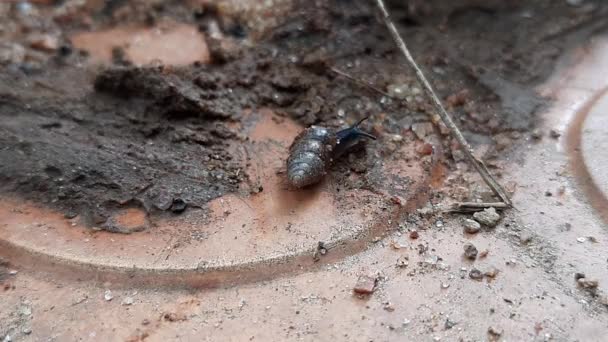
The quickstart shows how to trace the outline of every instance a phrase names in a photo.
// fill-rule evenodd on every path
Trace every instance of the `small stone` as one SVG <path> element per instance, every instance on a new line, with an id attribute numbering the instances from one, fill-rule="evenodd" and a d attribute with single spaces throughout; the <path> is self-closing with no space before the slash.
<path id="1" fill-rule="evenodd" d="M 179 199 L 174 199 L 170 209 L 173 213 L 179 213 L 184 212 L 187 206 L 187 203 L 181 199 L 177 198 Z"/>
<path id="2" fill-rule="evenodd" d="M 481 229 L 481 225 L 476 221 L 471 219 L 465 219 L 463 223 L 464 229 L 465 232 L 469 234 L 474 234 L 478 233 Z"/>
<path id="3" fill-rule="evenodd" d="M 417 239 L 419 236 L 419 234 L 417 230 L 411 230 L 409 234 L 409 237 L 412 239 Z"/>
<path id="4" fill-rule="evenodd" d="M 479 223 L 488 227 L 495 227 L 497 223 L 498 223 L 501 217 L 500 216 L 493 207 L 489 207 L 491 208 L 487 208 L 482 211 L 474 213 L 473 217 Z"/>
<path id="5" fill-rule="evenodd" d="M 520 243 L 525 245 L 530 243 L 532 240 L 532 235 L 528 233 L 522 233 L 519 237 Z"/>
<path id="6" fill-rule="evenodd" d="M 571 6 L 576 7 L 581 6 L 584 2 L 584 0 L 566 0 L 566 3 Z"/>
<path id="7" fill-rule="evenodd" d="M 582 278 L 577 280 L 577 284 L 581 287 L 585 289 L 596 289 L 599 285 L 599 281 L 597 280 L 591 280 L 586 278 Z"/>
<path id="8" fill-rule="evenodd" d="M 28 327 L 26 327 L 22 329 L 23 334 L 28 335 L 30 335 L 32 333 L 32 329 Z"/>
<path id="9" fill-rule="evenodd" d="M 111 290 L 106 290 L 104 294 L 104 300 L 109 301 L 111 301 L 113 299 L 113 295 Z"/>
<path id="10" fill-rule="evenodd" d="M 188 319 L 187 318 L 185 314 L 179 314 L 172 312 L 168 312 L 163 315 L 163 319 L 170 322 L 184 321 Z"/>
<path id="11" fill-rule="evenodd" d="M 580 279 L 585 278 L 585 274 L 584 273 L 576 272 L 574 276 L 575 280 L 579 280 Z"/>
<path id="12" fill-rule="evenodd" d="M 59 47 L 59 42 L 58 37 L 47 34 L 40 35 L 34 35 L 28 38 L 30 47 L 34 49 L 43 51 L 50 52 L 56 51 Z"/>
<path id="13" fill-rule="evenodd" d="M 125 297 L 121 303 L 121 304 L 125 306 L 129 306 L 133 304 L 134 303 L 134 299 L 131 297 Z"/>
<path id="14" fill-rule="evenodd" d="M 479 253 L 479 257 L 480 259 L 485 258 L 486 258 L 489 253 L 489 250 L 485 249 L 487 250 L 482 251 Z"/>
<path id="15" fill-rule="evenodd" d="M 483 279 L 483 275 L 481 271 L 477 269 L 474 268 L 469 272 L 469 276 L 471 279 L 479 281 Z"/>
<path id="16" fill-rule="evenodd" d="M 398 134 L 395 134 L 391 135 L 391 141 L 396 142 L 402 142 L 403 140 L 403 136 Z"/>
<path id="17" fill-rule="evenodd" d="M 488 270 L 489 271 L 484 272 L 484 276 L 488 277 L 489 278 L 493 279 L 497 276 L 500 271 L 497 268 L 493 267 Z"/>
<path id="18" fill-rule="evenodd" d="M 25 49 L 22 45 L 14 43 L 0 43 L 0 65 L 9 64 L 19 64 L 23 62 L 26 56 Z"/>
<path id="19" fill-rule="evenodd" d="M 423 140 L 424 140 L 425 137 L 433 132 L 433 124 L 430 122 L 424 122 L 420 123 L 414 123 L 411 128 L 412 130 L 415 134 L 418 139 Z"/>
<path id="20" fill-rule="evenodd" d="M 578 243 L 583 243 L 588 239 L 585 237 L 579 237 L 576 239 Z"/>
<path id="21" fill-rule="evenodd" d="M 558 139 L 561 135 L 561 133 L 555 129 L 551 129 L 549 133 L 549 136 L 554 139 Z"/>
<path id="22" fill-rule="evenodd" d="M 471 260 L 475 260 L 478 254 L 478 250 L 477 249 L 473 244 L 469 243 L 468 243 L 464 245 L 464 254 L 467 259 Z"/>
<path id="23" fill-rule="evenodd" d="M 394 312 L 395 310 L 395 309 L 394 305 L 389 302 L 388 302 L 384 305 L 383 309 L 389 312 Z"/>
<path id="24" fill-rule="evenodd" d="M 538 129 L 534 129 L 531 134 L 531 136 L 534 140 L 538 140 L 542 139 L 542 132 Z"/>
<path id="25" fill-rule="evenodd" d="M 377 279 L 376 277 L 372 277 L 365 275 L 361 275 L 358 279 L 356 284 L 353 289 L 354 293 L 361 295 L 369 295 L 373 293 L 375 289 L 377 283 Z"/>
<path id="26" fill-rule="evenodd" d="M 9 273 L 9 275 L 15 275 L 19 272 L 16 270 L 10 270 Z"/>
<path id="27" fill-rule="evenodd" d="M 399 268 L 406 268 L 409 264 L 409 258 L 406 256 L 402 256 L 397 259 L 396 266 Z"/>
<path id="28" fill-rule="evenodd" d="M 488 329 L 488 333 L 490 336 L 490 340 L 492 341 L 496 341 L 499 339 L 503 332 L 502 330 L 494 327 L 489 327 Z"/>
<path id="29" fill-rule="evenodd" d="M 447 318 L 444 324 L 445 331 L 446 330 L 452 329 L 456 324 L 457 326 L 457 322 L 454 321 Z"/>
<path id="30" fill-rule="evenodd" d="M 433 145 L 432 145 L 428 143 L 425 143 L 420 146 L 417 149 L 418 154 L 425 156 L 433 154 L 434 149 Z"/>
<path id="31" fill-rule="evenodd" d="M 4 342 L 11 342 L 12 340 L 11 336 L 7 334 L 4 338 L 3 341 Z"/>
<path id="32" fill-rule="evenodd" d="M 465 105 L 469 100 L 470 96 L 470 92 L 469 90 L 465 88 L 456 93 L 449 95 L 446 99 L 446 103 L 451 107 L 457 107 Z"/>
<path id="33" fill-rule="evenodd" d="M 145 326 L 150 324 L 150 320 L 146 319 L 145 319 L 140 323 Z"/>
<path id="34" fill-rule="evenodd" d="M 391 84 L 387 86 L 387 92 L 391 97 L 399 99 L 405 99 L 408 95 L 408 90 L 409 88 L 407 84 Z"/>

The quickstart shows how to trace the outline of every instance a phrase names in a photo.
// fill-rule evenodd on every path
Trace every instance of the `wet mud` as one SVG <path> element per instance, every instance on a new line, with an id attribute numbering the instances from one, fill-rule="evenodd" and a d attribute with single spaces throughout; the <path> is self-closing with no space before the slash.
<path id="1" fill-rule="evenodd" d="M 90 226 L 116 231 L 114 216 L 120 211 L 141 210 L 150 216 L 182 213 L 190 208 L 207 208 L 207 202 L 229 193 L 247 196 L 264 190 L 248 171 L 257 157 L 245 152 L 252 142 L 247 133 L 252 124 L 249 113 L 271 108 L 281 118 L 292 119 L 303 127 L 316 124 L 339 129 L 370 115 L 364 129 L 380 137 L 378 141 L 358 147 L 335 164 L 328 177 L 344 188 L 377 191 L 383 183 L 375 166 L 379 160 L 388 165 L 403 157 L 394 153 L 400 145 L 427 143 L 430 138 L 418 128 L 428 125 L 433 110 L 409 71 L 402 67 L 401 59 L 369 1 L 334 1 L 318 3 L 295 3 L 284 20 L 260 33 L 241 18 L 221 17 L 216 6 L 187 3 L 125 5 L 121 2 L 80 8 L 89 15 L 86 23 L 73 17 L 52 24 L 60 33 L 56 50 L 28 60 L 4 59 L 0 81 L 0 191 L 40 202 L 61 210 L 67 217 L 82 216 Z M 398 26 L 458 122 L 474 141 L 491 141 L 492 136 L 513 137 L 535 125 L 534 112 L 544 103 L 529 90 L 548 75 L 557 57 L 574 37 L 583 37 L 598 29 L 596 20 L 608 7 L 599 0 L 578 8 L 550 1 L 506 4 L 500 1 L 403 2 L 389 2 Z M 183 58 L 171 65 L 169 58 L 135 60 L 143 54 L 134 47 L 112 49 L 112 63 L 93 66 L 95 51 L 86 51 L 86 36 L 69 40 L 80 32 L 111 29 L 120 24 L 154 28 L 166 18 L 182 24 L 180 30 L 196 26 L 205 42 L 195 51 L 205 51 L 196 62 Z M 450 139 L 435 141 L 448 174 L 458 160 Z M 386 98 L 331 72 L 333 66 L 388 92 L 396 98 Z M 9 22 L 15 27 L 24 23 L 18 15 Z M 23 9 L 7 6 L 6 15 Z M 489 147 L 489 157 L 501 148 Z M 135 224 L 135 231 L 149 225 Z M 17 33 L 12 37 L 18 41 L 23 38 Z"/>

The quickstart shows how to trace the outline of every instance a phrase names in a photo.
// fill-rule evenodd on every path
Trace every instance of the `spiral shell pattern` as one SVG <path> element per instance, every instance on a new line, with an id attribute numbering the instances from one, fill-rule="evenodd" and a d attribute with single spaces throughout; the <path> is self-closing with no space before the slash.
<path id="1" fill-rule="evenodd" d="M 336 135 L 332 130 L 318 126 L 311 126 L 299 134 L 295 139 L 290 148 L 287 163 L 287 177 L 289 184 L 297 188 L 301 188 L 319 182 L 325 174 L 331 162 L 332 154 L 332 149 L 336 142 Z"/>

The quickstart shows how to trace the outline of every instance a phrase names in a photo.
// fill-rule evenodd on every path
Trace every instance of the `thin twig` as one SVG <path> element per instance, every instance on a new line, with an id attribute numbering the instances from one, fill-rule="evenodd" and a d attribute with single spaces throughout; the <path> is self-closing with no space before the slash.
<path id="1" fill-rule="evenodd" d="M 391 34 L 393 39 L 411 67 L 415 70 L 416 75 L 420 83 L 422 84 L 426 94 L 432 101 L 439 115 L 444 123 L 448 128 L 453 136 L 458 142 L 462 150 L 472 164 L 485 182 L 498 197 L 508 206 L 513 206 L 506 192 L 498 182 L 493 178 L 483 161 L 475 157 L 472 149 L 450 116 L 445 109 L 432 87 L 411 55 L 405 43 L 399 34 L 395 26 L 391 20 L 383 0 L 375 0 L 383 15 L 383 20 L 388 29 Z"/>
<path id="2" fill-rule="evenodd" d="M 380 89 L 368 83 L 354 77 L 334 67 L 330 67 L 329 69 L 333 72 L 337 74 L 350 80 L 355 83 L 368 88 L 385 96 L 389 98 L 394 98 L 394 97 Z"/>
<path id="3" fill-rule="evenodd" d="M 509 208 L 511 206 L 503 202 L 460 202 L 452 206 L 452 208 L 448 209 L 447 212 L 452 212 L 465 213 L 481 211 L 485 209 L 493 207 L 497 210 L 504 210 Z"/>

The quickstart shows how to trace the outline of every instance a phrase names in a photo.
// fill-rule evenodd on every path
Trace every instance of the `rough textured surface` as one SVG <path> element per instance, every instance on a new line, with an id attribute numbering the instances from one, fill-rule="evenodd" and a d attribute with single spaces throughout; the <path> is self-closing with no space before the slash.
<path id="1" fill-rule="evenodd" d="M 91 225 L 103 224 L 109 213 L 119 207 L 140 207 L 149 212 L 171 210 L 178 213 L 188 207 L 202 207 L 210 200 L 228 192 L 247 191 L 248 175 L 243 171 L 248 157 L 232 153 L 229 147 L 243 143 L 244 112 L 268 106 L 305 124 L 319 123 L 335 128 L 370 114 L 374 133 L 403 135 L 411 127 L 429 122 L 427 114 L 432 111 L 409 71 L 399 67 L 399 57 L 382 26 L 375 19 L 372 3 L 360 1 L 354 5 L 340 1 L 302 6 L 297 4 L 284 24 L 265 33 L 253 49 L 238 43 L 247 37 L 247 30 L 238 29 L 238 15 L 228 21 L 211 7 L 189 8 L 186 4 L 166 6 L 158 2 L 81 7 L 70 2 L 60 6 L 27 8 L 3 5 L 7 18 L 15 11 L 4 34 L 19 44 L 32 38 L 19 35 L 18 27 L 29 24 L 36 35 L 51 34 L 59 45 L 56 51 L 39 52 L 25 51 L 37 59 L 10 57 L 0 81 L 2 123 L 0 127 L 0 174 L 2 190 L 43 201 L 68 212 L 89 216 Z M 394 17 L 441 96 L 452 98 L 452 111 L 462 128 L 479 133 L 496 133 L 529 127 L 537 102 L 529 99 L 528 87 L 545 76 L 562 47 L 552 38 L 561 34 L 566 37 L 583 36 L 585 19 L 592 23 L 605 6 L 591 3 L 581 9 L 544 1 L 526 5 L 462 1 L 451 4 L 414 2 L 406 7 L 391 2 Z M 231 52 L 224 47 L 209 46 L 217 64 L 180 67 L 162 66 L 132 67 L 118 49 L 114 65 L 94 75 L 74 67 L 86 61 L 86 52 L 74 51 L 66 37 L 80 29 L 88 17 L 88 27 L 101 28 L 123 23 L 158 25 L 163 17 L 198 25 L 211 37 L 219 31 L 224 40 L 236 40 Z M 381 88 L 398 89 L 408 103 L 391 101 L 333 74 L 326 66 L 336 66 Z M 365 172 L 377 157 L 387 158 L 396 142 L 387 136 L 368 150 L 368 159 L 354 162 L 353 169 L 363 174 L 366 187 L 374 184 Z M 482 136 L 472 136 L 473 143 L 484 141 Z M 340 172 L 350 171 L 348 167 L 337 167 Z"/>
<path id="2" fill-rule="evenodd" d="M 591 59 L 591 70 L 575 68 L 541 94 L 557 99 L 555 106 L 538 120 L 528 114 L 502 121 L 503 102 L 516 97 L 492 88 L 504 83 L 483 81 L 487 86 L 479 87 L 478 77 L 465 77 L 479 65 L 488 65 L 503 78 L 525 89 L 552 65 L 552 58 L 570 41 L 580 45 L 591 31 L 600 32 L 605 23 L 604 2 L 540 1 L 528 2 L 480 1 L 392 1 L 400 26 L 413 39 L 414 50 L 466 129 L 477 150 L 513 193 L 516 210 L 506 211 L 496 228 L 471 235 L 462 233 L 462 218 L 443 213 L 439 207 L 454 200 L 490 200 L 488 193 L 444 136 L 408 104 L 390 110 L 373 101 L 372 113 L 380 113 L 370 126 L 382 140 L 350 155 L 332 171 L 330 186 L 375 190 L 384 183 L 377 181 L 380 160 L 384 169 L 409 170 L 436 158 L 443 167 L 429 170 L 432 186 L 423 202 L 414 206 L 402 196 L 410 192 L 409 172 L 396 173 L 393 190 L 380 193 L 393 206 L 412 206 L 411 214 L 402 219 L 385 221 L 391 234 L 363 239 L 362 252 L 340 261 L 333 259 L 335 251 L 307 230 L 253 218 L 258 233 L 253 240 L 234 239 L 235 250 L 254 249 L 280 234 L 306 236 L 315 242 L 309 247 L 319 249 L 318 261 L 296 266 L 299 273 L 274 275 L 263 281 L 226 287 L 222 275 L 216 279 L 214 289 L 161 289 L 152 281 L 149 287 L 133 288 L 118 280 L 103 282 L 58 267 L 48 272 L 35 263 L 22 263 L 29 255 L 10 256 L 11 266 L 4 275 L 0 313 L 0 337 L 15 340 L 123 340 L 127 341 L 274 340 L 298 341 L 441 340 L 510 340 L 603 341 L 608 320 L 605 295 L 608 278 L 605 223 L 597 218 L 571 169 L 571 151 L 562 146 L 568 130 L 564 125 L 606 84 L 606 40 L 600 40 L 603 53 L 597 53 L 596 46 L 586 44 L 574 52 L 572 59 Z M 113 137 L 123 133 L 125 141 L 146 141 L 128 128 L 139 120 L 126 120 L 108 128 L 102 124 L 133 113 L 148 113 L 161 124 L 180 129 L 179 120 L 156 105 L 159 99 L 136 95 L 124 100 L 115 90 L 96 92 L 91 88 L 100 72 L 86 68 L 87 59 L 77 52 L 71 57 L 84 68 L 77 68 L 58 56 L 34 54 L 19 34 L 49 28 L 11 14 L 2 35 L 20 32 L 12 41 L 22 45 L 9 51 L 10 64 L 2 75 L 2 142 L 23 141 L 26 147 L 38 135 L 41 143 L 90 149 L 99 129 Z M 193 13 L 176 2 L 164 8 L 156 1 L 111 1 L 101 14 L 72 16 L 81 24 L 61 26 L 66 30 L 117 24 L 123 21 L 154 20 L 154 16 L 167 14 L 190 23 Z M 373 93 L 319 72 L 285 63 L 290 68 L 309 70 L 314 80 L 327 80 L 328 87 L 316 92 L 321 104 L 332 102 L 334 88 L 345 87 L 341 94 L 355 94 L 353 111 L 333 112 L 331 106 L 308 118 L 330 126 L 340 126 L 340 119 L 350 122 L 367 109 L 361 98 L 377 99 Z M 399 64 L 390 45 L 381 55 L 352 54 L 335 59 L 382 87 L 406 70 L 392 70 L 387 74 L 377 71 Z M 71 236 L 84 246 L 105 236 L 114 245 L 127 242 L 136 251 L 146 251 L 145 237 L 158 233 L 154 229 L 124 236 L 75 227 L 61 252 L 70 253 Z M 188 108 L 184 126 L 196 118 L 190 110 L 201 105 L 187 93 L 190 68 L 150 67 L 152 77 L 179 80 L 173 108 Z M 295 28 L 277 42 L 286 45 L 293 39 L 298 44 L 341 38 L 343 47 L 355 46 L 347 35 L 334 35 L 333 27 L 314 38 L 293 19 Z M 387 40 L 373 28 L 374 16 L 357 15 L 343 32 L 358 28 L 358 35 L 375 34 L 379 45 Z M 64 140 L 46 137 L 38 126 L 50 113 L 61 114 Z M 365 298 L 353 297 L 353 286 L 361 274 L 377 274 L 378 283 L 373 293 Z M 58 227 L 37 225 L 32 219 L 27 231 L 52 245 Z M 1 184 L 27 183 L 43 172 L 31 161 L 29 171 L 1 179 Z M 176 233 L 177 240 L 167 239 L 161 252 L 146 259 L 156 265 L 184 243 Z M 239 125 L 247 126 L 247 115 L 209 120 L 240 132 Z M 405 155 L 393 152 L 423 143 L 432 145 L 433 155 Z M 236 215 L 220 208 L 218 226 L 195 234 L 193 238 L 204 239 Z M 192 142 L 167 143 L 167 155 L 183 158 Z M 463 244 L 474 243 L 480 251 L 475 262 L 462 258 Z M 414 102 L 419 90 L 402 84 L 391 88 Z M 367 5 L 349 1 L 346 10 L 334 11 L 339 19 L 349 11 L 364 13 Z M 52 203 L 44 190 L 29 191 L 25 186 L 21 195 Z M 138 202 L 107 209 L 113 214 L 142 210 Z M 509 130 L 530 119 L 538 124 L 536 133 Z M 210 69 L 240 66 L 241 51 L 226 55 L 228 63 Z M 246 195 L 260 185 L 243 179 L 236 190 Z M 15 129 L 19 117 L 28 118 L 28 105 L 36 109 L 37 117 Z M 450 57 L 445 64 L 431 62 L 448 45 Z M 113 156 L 102 163 L 129 158 L 120 144 Z M 199 210 L 187 210 L 185 201 L 178 201 L 173 209 L 186 216 Z M 83 1 L 59 1 L 65 19 L 72 5 Z M 270 122 L 283 128 L 293 122 L 280 115 Z M 57 200 L 55 208 L 83 200 L 76 197 Z M 15 206 L 4 208 L 13 215 L 34 215 Z M 291 105 L 272 107 L 295 119 Z M 28 23 L 28 30 L 11 30 L 16 19 Z M 579 285 L 573 274 L 586 274 L 588 288 Z M 86 128 L 67 125 L 84 114 Z M 133 254 L 117 249 L 116 255 L 128 263 Z M 215 201 L 244 203 L 229 195 L 217 197 Z M 206 116 L 193 126 L 207 132 Z M 161 212 L 173 207 L 173 201 L 162 201 Z M 280 177 L 275 169 L 261 168 L 266 174 Z M 92 190 L 90 200 L 109 190 Z M 402 126 L 416 129 L 395 129 L 393 118 Z M 453 55 L 464 56 L 456 68 Z M 113 295 L 111 302 L 103 299 L 107 290 Z M 91 105 L 90 113 L 75 104 Z M 467 113 L 468 108 L 478 108 L 480 114 Z M 129 270 L 125 277 L 139 278 Z M 204 145 L 194 152 L 207 153 Z M 0 225 L 4 242 L 6 226 Z M 0 13 L 10 7 L 3 2 Z M 304 125 L 307 116 L 296 119 Z M 158 6 L 151 12 L 146 4 Z M 515 49 L 522 54 L 509 57 Z M 66 218 L 76 213 L 65 210 Z M 417 239 L 408 238 L 415 230 Z"/>

